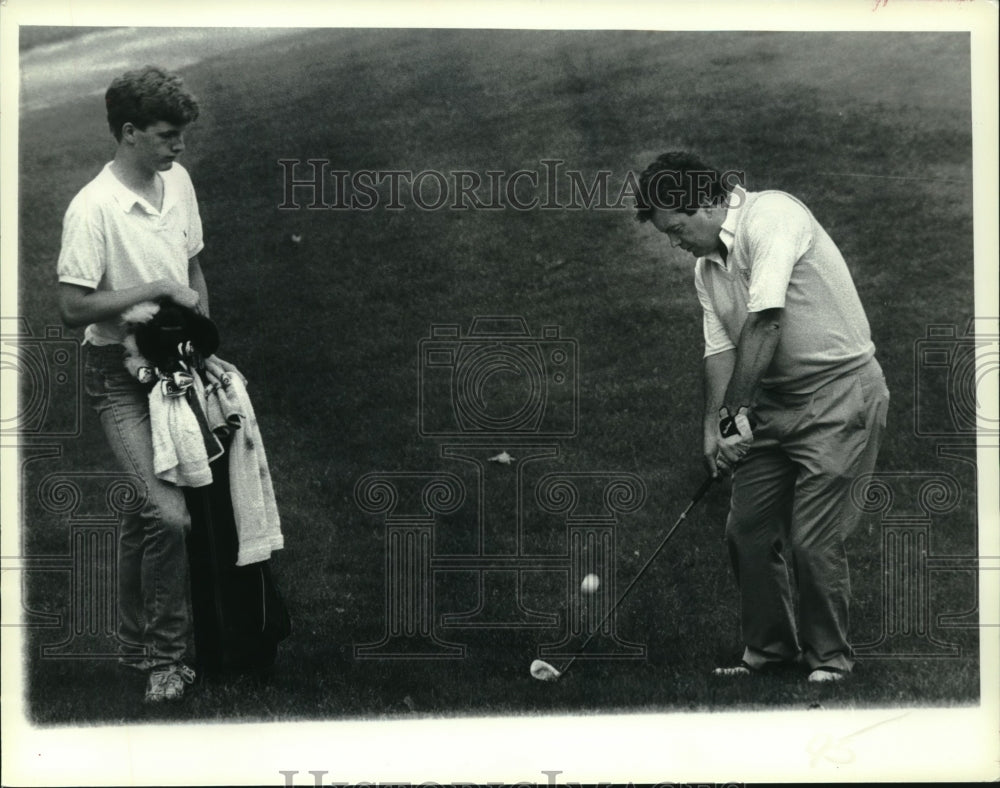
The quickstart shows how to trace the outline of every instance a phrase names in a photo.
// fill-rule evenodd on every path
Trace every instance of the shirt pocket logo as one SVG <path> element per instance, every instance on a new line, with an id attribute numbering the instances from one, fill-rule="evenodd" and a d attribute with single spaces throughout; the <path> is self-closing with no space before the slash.
<path id="1" fill-rule="evenodd" d="M 186 249 L 188 236 L 188 229 L 179 211 L 171 210 L 161 218 L 159 225 L 160 234 L 173 245 L 182 248 Z"/>

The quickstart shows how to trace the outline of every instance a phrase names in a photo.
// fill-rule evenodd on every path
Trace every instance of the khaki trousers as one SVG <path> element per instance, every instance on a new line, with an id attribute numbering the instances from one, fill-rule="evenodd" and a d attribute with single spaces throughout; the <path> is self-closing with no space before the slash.
<path id="1" fill-rule="evenodd" d="M 873 470 L 885 426 L 889 395 L 881 368 L 874 358 L 863 367 L 806 395 L 785 395 L 763 392 L 753 410 L 758 421 L 750 451 L 734 473 L 731 506 L 726 528 L 726 538 L 740 593 L 741 630 L 745 645 L 744 662 L 755 668 L 803 657 L 811 669 L 822 666 L 848 671 L 853 667 L 853 652 L 847 640 L 850 585 L 845 540 L 857 524 L 861 512 L 853 505 L 849 489 L 856 478 Z M 795 613 L 795 591 L 798 598 L 798 626 Z"/>

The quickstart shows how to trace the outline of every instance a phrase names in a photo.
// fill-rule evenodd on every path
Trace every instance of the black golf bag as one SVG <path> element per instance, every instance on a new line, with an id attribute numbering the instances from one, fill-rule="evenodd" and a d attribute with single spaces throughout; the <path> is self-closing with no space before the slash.
<path id="1" fill-rule="evenodd" d="M 213 483 L 205 487 L 184 489 L 193 526 L 188 541 L 191 575 L 191 592 L 197 665 L 201 672 L 214 673 L 235 670 L 266 670 L 272 667 L 276 656 L 278 643 L 291 633 L 291 623 L 289 613 L 272 577 L 269 560 L 240 567 L 236 565 L 238 539 L 230 494 L 228 441 L 224 441 L 227 451 L 211 464 Z"/>

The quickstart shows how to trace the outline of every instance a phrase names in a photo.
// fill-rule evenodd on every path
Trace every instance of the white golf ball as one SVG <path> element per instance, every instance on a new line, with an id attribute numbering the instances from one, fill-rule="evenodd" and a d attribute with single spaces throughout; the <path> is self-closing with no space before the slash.
<path id="1" fill-rule="evenodd" d="M 590 594 L 594 593 L 599 588 L 600 582 L 599 577 L 595 574 L 587 574 L 584 578 L 581 584 L 581 590 L 583 593 Z"/>

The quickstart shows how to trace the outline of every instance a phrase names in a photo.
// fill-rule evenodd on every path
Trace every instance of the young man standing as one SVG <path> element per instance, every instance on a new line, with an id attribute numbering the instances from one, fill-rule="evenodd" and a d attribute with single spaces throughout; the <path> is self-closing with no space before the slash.
<path id="1" fill-rule="evenodd" d="M 195 193 L 187 171 L 174 161 L 184 151 L 184 129 L 198 117 L 198 105 L 177 76 L 150 65 L 114 79 L 105 96 L 109 126 L 118 144 L 113 160 L 75 196 L 65 215 L 58 267 L 60 313 L 68 327 L 84 326 L 85 388 L 111 447 L 123 469 L 145 480 L 147 500 L 141 513 L 124 517 L 119 537 L 118 570 L 119 633 L 121 640 L 145 648 L 145 659 L 123 658 L 123 663 L 149 672 L 145 697 L 150 702 L 182 699 L 186 685 L 194 681 L 194 671 L 185 663 L 192 631 L 186 537 L 191 522 L 182 489 L 158 479 L 153 471 L 153 454 L 147 391 L 125 368 L 121 314 L 138 303 L 164 297 L 208 315 L 208 293 L 197 255 L 203 247 L 201 223 Z M 207 363 L 218 374 L 237 373 L 233 366 L 213 356 Z"/>
<path id="2" fill-rule="evenodd" d="M 849 492 L 853 480 L 872 471 L 885 425 L 889 396 L 870 335 L 869 325 L 846 264 L 836 246 L 803 203 L 780 191 L 748 192 L 687 152 L 660 155 L 641 175 L 638 220 L 647 221 L 696 258 L 695 284 L 703 311 L 705 399 L 702 452 L 711 475 L 732 471 L 733 483 L 726 537 L 741 596 L 741 626 L 745 647 L 740 665 L 716 669 L 716 675 L 740 676 L 786 664 L 807 663 L 810 682 L 838 680 L 849 674 L 855 661 L 847 638 L 850 591 L 845 541 L 860 517 Z M 740 413 L 748 415 L 753 435 L 728 442 Z M 793 584 L 797 584 L 799 615 L 795 620 Z M 785 562 L 786 544 L 795 572 Z"/>

